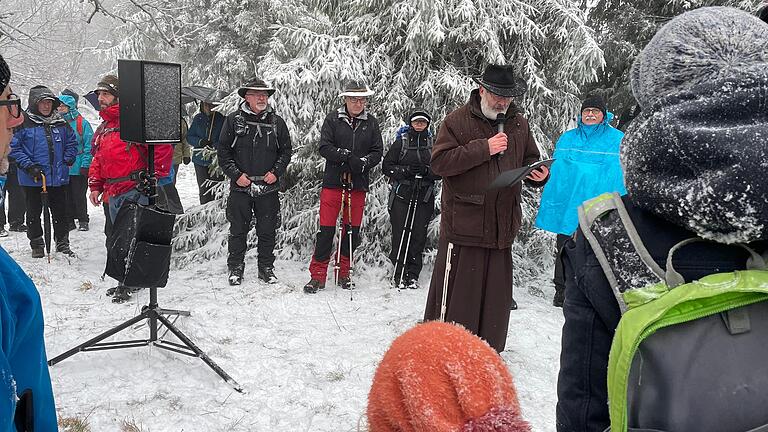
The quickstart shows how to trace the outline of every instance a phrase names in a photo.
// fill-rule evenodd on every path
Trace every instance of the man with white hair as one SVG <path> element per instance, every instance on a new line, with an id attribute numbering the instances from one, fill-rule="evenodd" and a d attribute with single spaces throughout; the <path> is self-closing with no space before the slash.
<path id="1" fill-rule="evenodd" d="M 340 210 L 343 214 L 343 226 L 340 244 L 336 257 L 337 283 L 344 289 L 354 289 L 350 273 L 351 258 L 360 241 L 360 227 L 363 215 L 366 193 L 369 187 L 369 171 L 381 161 L 383 150 L 382 137 L 377 119 L 366 110 L 368 99 L 374 93 L 364 82 L 350 81 L 345 83 L 343 92 L 339 95 L 344 99 L 344 105 L 327 115 L 322 126 L 319 152 L 326 160 L 320 200 L 320 220 L 313 257 L 310 266 L 311 279 L 304 287 L 305 293 L 312 294 L 324 288 L 335 232 L 336 223 Z M 347 230 L 351 226 L 351 248 Z"/>
<path id="2" fill-rule="evenodd" d="M 443 177 L 441 224 L 438 252 L 430 286 L 424 319 L 457 322 L 484 339 L 500 353 L 505 347 L 510 309 L 513 305 L 511 245 L 520 228 L 522 219 L 520 182 L 507 188 L 488 190 L 489 184 L 501 173 L 539 161 L 540 153 L 534 141 L 527 121 L 512 99 L 525 93 L 526 83 L 516 76 L 511 66 L 489 65 L 481 77 L 474 78 L 480 87 L 472 90 L 468 103 L 447 115 L 439 130 L 432 151 L 431 168 L 435 174 Z M 548 177 L 548 169 L 544 166 L 529 175 L 526 182 L 534 186 L 542 186 Z"/>

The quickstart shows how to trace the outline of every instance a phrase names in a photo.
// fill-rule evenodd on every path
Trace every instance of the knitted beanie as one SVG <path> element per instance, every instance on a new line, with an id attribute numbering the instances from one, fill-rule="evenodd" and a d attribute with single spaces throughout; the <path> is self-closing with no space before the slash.
<path id="1" fill-rule="evenodd" d="M 622 145 L 621 160 L 625 173 L 626 187 L 634 204 L 655 214 L 704 238 L 724 243 L 749 242 L 768 238 L 768 181 L 764 178 L 768 170 L 768 101 L 768 27 L 756 17 L 740 10 L 724 7 L 707 7 L 688 12 L 672 20 L 660 29 L 633 64 L 631 76 L 632 90 L 643 112 L 630 126 Z"/>
<path id="2" fill-rule="evenodd" d="M 97 84 L 96 88 L 92 91 L 96 92 L 101 91 L 105 91 L 113 95 L 114 97 L 119 98 L 119 79 L 117 76 L 109 74 L 104 76 Z"/>
<path id="3" fill-rule="evenodd" d="M 595 95 L 593 96 L 587 96 L 582 103 L 580 112 L 582 112 L 587 108 L 596 108 L 601 110 L 605 119 L 607 115 L 607 109 L 606 104 L 603 98 L 599 96 Z"/>
<path id="4" fill-rule="evenodd" d="M 439 322 L 429 322 L 412 328 L 394 341 L 377 369 L 369 395 L 367 414 L 370 432 L 530 432 L 530 425 L 522 419 L 513 380 L 502 359 L 488 344 L 458 325 Z"/>

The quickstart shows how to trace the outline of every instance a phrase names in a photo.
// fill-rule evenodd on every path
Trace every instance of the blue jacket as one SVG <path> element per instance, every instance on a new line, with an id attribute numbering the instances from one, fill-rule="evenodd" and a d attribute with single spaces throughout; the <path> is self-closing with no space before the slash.
<path id="1" fill-rule="evenodd" d="M 74 162 L 69 171 L 70 176 L 75 175 L 80 175 L 80 168 L 89 168 L 92 159 L 91 148 L 93 134 L 93 130 L 90 123 L 83 118 L 81 123 L 82 127 L 82 135 L 78 134 L 77 123 L 77 118 L 81 116 L 77 108 L 77 104 L 74 97 L 67 95 L 60 95 L 58 98 L 69 107 L 69 112 L 61 116 L 69 123 L 71 128 L 75 131 L 78 143 L 77 150 L 77 155 Z"/>
<path id="2" fill-rule="evenodd" d="M 577 128 L 569 130 L 562 134 L 556 144 L 553 157 L 555 161 L 551 168 L 551 176 L 542 193 L 541 203 L 535 224 L 538 228 L 555 233 L 567 235 L 573 234 L 578 226 L 577 208 L 584 202 L 606 192 L 618 192 L 622 195 L 626 194 L 622 170 L 619 160 L 619 149 L 624 133 L 608 125 L 613 118 L 613 113 L 608 113 L 602 124 L 594 125 L 584 125 L 579 117 Z"/>
<path id="3" fill-rule="evenodd" d="M 25 170 L 35 165 L 40 167 L 46 177 L 48 187 L 55 187 L 69 184 L 69 167 L 75 160 L 78 149 L 78 141 L 75 133 L 69 125 L 63 120 L 59 123 L 48 125 L 36 122 L 25 112 L 25 120 L 20 129 L 14 132 L 9 156 L 15 160 L 19 168 L 18 173 L 18 178 L 20 186 L 42 186 L 42 180 L 35 182 Z M 51 143 L 47 138 L 46 129 L 50 129 Z M 53 153 L 52 161 L 49 153 Z"/>
<path id="4" fill-rule="evenodd" d="M 57 422 L 55 406 L 48 368 L 44 340 L 44 328 L 42 308 L 39 293 L 31 280 L 3 248 L 0 248 L 0 431 L 8 432 L 17 430 L 12 426 L 17 396 L 21 396 L 27 389 L 32 390 L 35 431 L 57 431 Z"/>
<path id="5" fill-rule="evenodd" d="M 204 166 L 210 165 L 211 160 L 203 157 L 202 150 L 204 146 L 200 143 L 201 139 L 208 139 L 209 135 L 214 149 L 218 147 L 219 138 L 226 116 L 218 112 L 213 111 L 212 114 L 215 118 L 213 124 L 213 128 L 211 131 L 211 116 L 206 115 L 202 112 L 197 114 L 193 119 L 192 123 L 188 131 L 187 138 L 187 142 L 195 149 L 192 153 L 192 160 L 194 164 Z"/>

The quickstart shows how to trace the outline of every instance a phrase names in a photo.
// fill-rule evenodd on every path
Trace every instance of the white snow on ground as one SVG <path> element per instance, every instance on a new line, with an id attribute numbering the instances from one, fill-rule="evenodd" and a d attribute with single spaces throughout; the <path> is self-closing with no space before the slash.
<path id="1" fill-rule="evenodd" d="M 393 339 L 421 319 L 427 289 L 399 291 L 387 288 L 386 269 L 374 269 L 359 275 L 351 300 L 349 292 L 330 286 L 316 295 L 305 295 L 300 288 L 308 279 L 307 262 L 277 261 L 276 272 L 281 281 L 278 285 L 265 285 L 256 279 L 255 250 L 248 254 L 244 284 L 235 288 L 227 285 L 225 257 L 181 269 L 172 269 L 168 287 L 159 290 L 160 306 L 189 310 L 193 315 L 179 319 L 176 325 L 248 391 L 239 395 L 200 360 L 152 347 L 80 353 L 50 368 L 59 416 L 86 418 L 93 431 L 119 431 L 124 421 L 139 425 L 142 431 L 352 431 L 363 430 L 367 395 L 376 365 Z M 109 277 L 101 281 L 105 257 L 102 209 L 90 207 L 91 232 L 70 232 L 72 248 L 79 256 L 70 262 L 56 253 L 49 265 L 45 259 L 32 259 L 25 233 L 14 233 L 0 242 L 35 281 L 43 300 L 46 343 L 49 359 L 139 313 L 149 296 L 145 290 L 126 304 L 112 304 L 104 290 L 116 284 Z M 554 431 L 555 390 L 560 350 L 561 310 L 551 306 L 552 283 L 543 280 L 535 282 L 550 296 L 544 299 L 529 295 L 525 286 L 515 289 L 520 310 L 512 312 L 507 349 L 502 355 L 514 375 L 525 418 L 531 422 L 534 431 Z M 197 204 L 196 184 L 191 166 L 182 166 L 177 183 L 185 206 Z M 148 338 L 147 325 L 138 325 L 120 333 L 121 339 Z M 432 269 L 424 268 L 420 283 L 427 287 Z"/>

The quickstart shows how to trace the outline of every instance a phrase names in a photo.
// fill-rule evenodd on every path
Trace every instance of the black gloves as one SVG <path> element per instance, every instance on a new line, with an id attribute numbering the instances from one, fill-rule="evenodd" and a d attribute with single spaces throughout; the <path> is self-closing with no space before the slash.
<path id="1" fill-rule="evenodd" d="M 342 162 L 349 160 L 349 159 L 352 154 L 350 150 L 343 148 L 337 148 L 337 153 Z"/>
<path id="2" fill-rule="evenodd" d="M 187 165 L 191 162 L 191 158 L 189 157 L 183 157 L 182 160 L 183 164 Z"/>
<path id="3" fill-rule="evenodd" d="M 210 147 L 212 144 L 211 140 L 209 140 L 204 138 L 199 140 L 199 147 Z"/>
<path id="4" fill-rule="evenodd" d="M 351 155 L 348 160 L 348 163 L 353 174 L 354 173 L 363 173 L 366 167 L 366 162 L 367 162 L 365 157 L 361 158 L 355 155 Z"/>
<path id="5" fill-rule="evenodd" d="M 37 165 L 33 165 L 29 167 L 24 170 L 32 177 L 34 181 L 39 181 L 41 178 L 43 173 L 41 168 Z"/>

